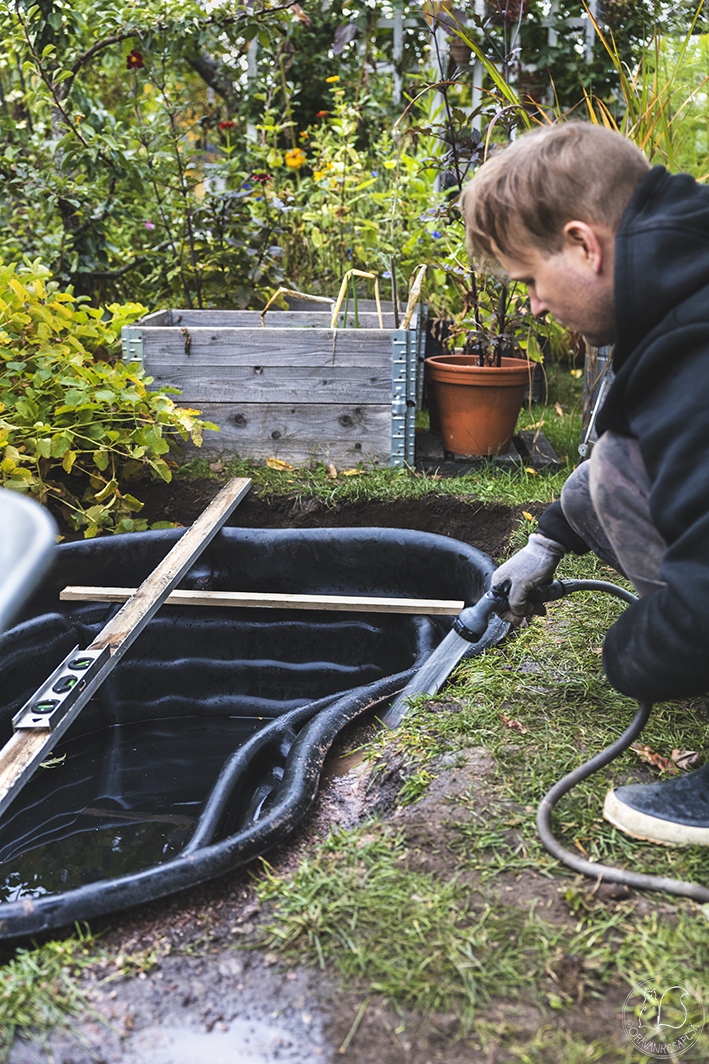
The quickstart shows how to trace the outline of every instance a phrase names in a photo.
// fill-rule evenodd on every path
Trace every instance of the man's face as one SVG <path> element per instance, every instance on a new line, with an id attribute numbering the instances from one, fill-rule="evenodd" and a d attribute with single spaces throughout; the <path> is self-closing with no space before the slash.
<path id="1" fill-rule="evenodd" d="M 591 346 L 602 346 L 615 341 L 615 321 L 613 287 L 612 239 L 593 246 L 593 240 L 588 241 L 586 232 L 567 235 L 565 230 L 565 242 L 561 251 L 547 255 L 532 244 L 523 245 L 513 256 L 504 254 L 498 247 L 492 246 L 497 258 L 510 279 L 524 283 L 528 289 L 532 313 L 537 317 L 549 311 L 559 323 L 582 334 Z"/>

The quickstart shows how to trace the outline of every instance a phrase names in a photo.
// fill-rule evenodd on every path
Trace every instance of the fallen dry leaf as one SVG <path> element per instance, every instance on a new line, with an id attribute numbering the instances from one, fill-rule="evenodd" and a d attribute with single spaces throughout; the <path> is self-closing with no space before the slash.
<path id="1" fill-rule="evenodd" d="M 687 771 L 696 767 L 700 761 L 700 754 L 696 751 L 673 749 L 671 756 L 672 761 L 680 770 Z"/>
<path id="2" fill-rule="evenodd" d="M 215 472 L 222 472 L 224 468 L 221 462 L 217 461 L 209 464 L 209 469 Z"/>
<path id="3" fill-rule="evenodd" d="M 523 510 L 522 515 L 527 521 L 531 522 L 535 521 L 533 515 L 528 512 L 524 511 Z"/>
<path id="4" fill-rule="evenodd" d="M 270 468 L 277 470 L 286 470 L 291 471 L 295 470 L 295 466 L 285 461 L 270 456 L 267 460 L 266 465 Z"/>
<path id="5" fill-rule="evenodd" d="M 338 472 L 336 466 L 332 463 L 328 463 L 327 468 L 327 475 L 329 479 L 333 479 L 337 478 Z"/>
<path id="6" fill-rule="evenodd" d="M 633 743 L 631 748 L 639 757 L 643 761 L 671 775 L 677 775 L 679 770 L 672 760 L 652 750 L 647 744 Z"/>
<path id="7" fill-rule="evenodd" d="M 366 471 L 359 469 L 351 469 L 343 471 L 343 476 L 351 476 L 364 475 Z"/>
<path id="8" fill-rule="evenodd" d="M 528 730 L 519 720 L 511 718 L 501 713 L 500 718 L 503 724 L 510 729 L 516 730 L 522 734 L 527 734 Z"/>
<path id="9" fill-rule="evenodd" d="M 539 475 L 538 471 L 530 467 L 525 467 L 525 471 L 529 474 L 534 476 L 538 476 Z"/>
<path id="10" fill-rule="evenodd" d="M 561 417 L 564 416 L 564 412 L 562 407 L 561 404 L 557 401 L 554 408 L 557 415 Z"/>

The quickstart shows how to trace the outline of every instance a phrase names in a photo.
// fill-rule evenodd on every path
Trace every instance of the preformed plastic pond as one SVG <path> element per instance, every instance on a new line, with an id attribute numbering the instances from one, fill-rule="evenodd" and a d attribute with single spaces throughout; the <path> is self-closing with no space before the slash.
<path id="1" fill-rule="evenodd" d="M 164 605 L 5 813 L 0 824 L 0 938 L 35 934 L 154 899 L 222 874 L 276 845 L 299 823 L 314 798 L 326 753 L 341 728 L 366 711 L 386 706 L 443 638 L 453 619 L 397 614 L 169 606 Z M 251 530 L 224 528 L 179 586 L 206 590 L 478 600 L 495 566 L 488 556 L 458 541 L 426 533 L 381 529 Z M 59 591 L 68 584 L 135 587 L 153 570 L 181 533 L 169 530 L 60 545 L 53 568 L 16 626 L 0 638 L 0 743 L 10 739 L 13 715 L 75 645 L 86 647 L 120 606 L 59 601 Z M 475 652 L 502 637 L 508 626 L 495 620 Z"/>

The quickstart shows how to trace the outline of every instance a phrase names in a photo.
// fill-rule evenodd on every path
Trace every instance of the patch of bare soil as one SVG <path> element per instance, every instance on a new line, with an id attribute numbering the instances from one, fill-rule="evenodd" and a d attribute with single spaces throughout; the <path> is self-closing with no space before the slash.
<path id="1" fill-rule="evenodd" d="M 258 494 L 253 489 L 226 523 L 233 527 L 256 528 L 372 527 L 410 529 L 439 534 L 458 539 L 478 548 L 496 559 L 504 552 L 512 532 L 519 524 L 523 508 L 479 502 L 468 497 L 432 494 L 422 498 L 379 501 L 345 502 L 330 506 L 316 498 Z M 208 478 L 142 485 L 138 495 L 145 504 L 140 516 L 152 524 L 158 521 L 172 521 L 186 525 L 194 521 L 223 485 Z M 544 503 L 532 503 L 525 508 L 536 517 L 546 508 Z"/>

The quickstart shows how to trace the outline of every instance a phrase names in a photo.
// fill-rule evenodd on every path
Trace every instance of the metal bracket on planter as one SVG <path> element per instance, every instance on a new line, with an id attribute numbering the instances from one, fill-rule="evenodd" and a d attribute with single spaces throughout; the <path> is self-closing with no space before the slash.
<path id="1" fill-rule="evenodd" d="M 142 367 L 143 361 L 143 334 L 141 329 L 134 326 L 125 326 L 121 328 L 122 360 L 127 363 L 134 362 L 139 362 Z"/>
<path id="2" fill-rule="evenodd" d="M 69 712 L 99 673 L 111 655 L 109 646 L 96 650 L 79 650 L 78 644 L 45 682 L 27 701 L 13 719 L 14 730 L 31 729 L 42 729 L 53 731 Z"/>
<path id="3" fill-rule="evenodd" d="M 416 400 L 417 408 L 421 408 L 423 401 L 424 371 L 424 363 L 426 355 L 427 322 L 428 316 L 428 305 L 421 303 L 419 306 L 419 313 L 417 333 L 417 359 L 416 382 Z"/>
<path id="4" fill-rule="evenodd" d="M 391 424 L 391 465 L 395 467 L 402 467 L 406 459 L 406 454 L 408 347 L 409 343 L 407 331 L 399 330 L 392 335 L 392 401 Z"/>
<path id="5" fill-rule="evenodd" d="M 408 339 L 407 346 L 406 408 L 405 462 L 412 467 L 415 460 L 415 421 L 417 402 L 417 377 L 419 342 L 419 333 L 408 330 L 407 335 Z M 418 318 L 421 319 L 421 311 Z"/>
<path id="6" fill-rule="evenodd" d="M 416 330 L 398 330 L 392 335 L 392 431 L 391 462 L 392 466 L 401 467 L 406 463 L 413 464 L 415 457 L 415 431 L 416 387 L 418 348 L 418 335 Z"/>

